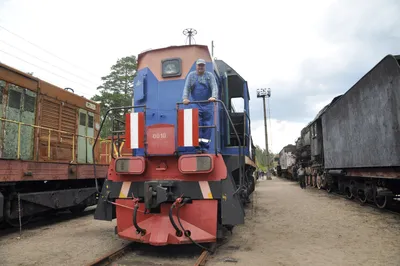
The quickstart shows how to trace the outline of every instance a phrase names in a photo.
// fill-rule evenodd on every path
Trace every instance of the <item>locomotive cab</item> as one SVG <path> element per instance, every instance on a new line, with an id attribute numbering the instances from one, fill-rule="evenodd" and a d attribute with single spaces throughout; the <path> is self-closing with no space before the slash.
<path id="1" fill-rule="evenodd" d="M 117 218 L 117 233 L 121 238 L 157 245 L 215 242 L 225 229 L 244 222 L 244 214 L 243 203 L 249 200 L 249 195 L 254 191 L 255 181 L 252 175 L 255 165 L 253 160 L 254 149 L 251 143 L 250 118 L 248 111 L 248 94 L 247 83 L 222 60 L 213 61 L 206 46 L 198 45 L 174 46 L 145 52 L 139 55 L 137 75 L 134 80 L 133 106 L 112 109 L 118 112 L 124 109 L 126 113 L 125 121 L 112 122 L 119 127 L 113 129 L 113 140 L 115 135 L 118 143 L 122 143 L 133 153 L 123 156 L 117 151 L 112 160 L 95 215 L 95 219 L 110 220 Z M 218 88 L 218 98 L 216 102 L 202 103 L 192 101 L 187 106 L 182 103 L 183 88 L 189 73 L 195 70 L 196 62 L 200 57 L 206 61 L 206 70 L 214 75 Z M 199 104 L 208 104 L 213 115 L 213 126 L 203 126 L 199 120 Z M 201 140 L 200 133 L 204 128 L 211 128 L 211 136 L 208 152 L 199 154 L 197 149 Z M 244 97 L 244 113 L 232 113 L 228 103 L 232 97 Z M 234 133 L 236 142 L 232 141 Z M 122 141 L 120 135 L 126 136 Z"/>

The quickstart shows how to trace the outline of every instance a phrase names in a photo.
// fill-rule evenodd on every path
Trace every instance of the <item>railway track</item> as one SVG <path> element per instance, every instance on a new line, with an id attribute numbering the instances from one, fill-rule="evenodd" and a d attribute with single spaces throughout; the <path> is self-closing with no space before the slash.
<path id="1" fill-rule="evenodd" d="M 363 206 L 369 207 L 382 212 L 391 213 L 396 215 L 400 215 L 400 202 L 398 203 L 394 203 L 394 206 L 398 206 L 395 210 L 392 205 L 392 209 L 384 208 L 385 209 L 379 208 L 375 205 L 375 204 L 368 201 L 364 203 L 363 203 L 358 199 L 357 198 L 351 199 L 347 198 L 345 194 L 338 193 L 337 191 L 333 191 L 329 193 L 324 189 L 323 188 L 319 189 L 318 188 L 308 184 L 306 189 L 311 189 L 317 191 L 324 191 L 329 194 L 338 197 L 345 199 L 351 202 L 352 201 L 359 204 Z M 291 180 L 290 180 L 283 178 L 279 178 L 281 179 L 289 182 L 298 183 L 298 182 Z"/>
<path id="2" fill-rule="evenodd" d="M 106 266 L 115 263 L 126 255 L 135 250 L 135 243 L 128 243 L 118 248 L 107 253 L 86 265 L 87 266 Z M 212 253 L 206 250 L 203 250 L 199 255 L 193 262 L 193 266 L 202 266 L 206 265 L 208 259 L 211 254 Z M 210 245 L 211 246 L 210 250 L 214 253 L 217 247 L 215 243 Z M 168 259 L 167 263 L 170 263 L 167 265 L 171 265 L 171 259 Z M 151 259 L 150 257 L 149 260 Z"/>

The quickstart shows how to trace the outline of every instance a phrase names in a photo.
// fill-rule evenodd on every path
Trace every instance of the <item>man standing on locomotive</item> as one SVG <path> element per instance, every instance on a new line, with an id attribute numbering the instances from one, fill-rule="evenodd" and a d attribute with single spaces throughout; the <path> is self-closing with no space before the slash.
<path id="1" fill-rule="evenodd" d="M 196 70 L 189 73 L 186 80 L 183 92 L 183 103 L 186 105 L 190 103 L 189 94 L 190 94 L 192 101 L 206 101 L 213 102 L 217 100 L 218 94 L 218 89 L 215 77 L 212 73 L 205 70 L 205 66 L 206 62 L 202 59 L 198 59 L 196 63 Z M 199 126 L 213 126 L 213 105 L 208 103 L 196 103 L 199 110 Z M 200 128 L 199 136 L 199 140 L 200 146 L 202 152 L 207 152 L 209 148 L 209 144 L 211 139 L 212 128 Z"/>

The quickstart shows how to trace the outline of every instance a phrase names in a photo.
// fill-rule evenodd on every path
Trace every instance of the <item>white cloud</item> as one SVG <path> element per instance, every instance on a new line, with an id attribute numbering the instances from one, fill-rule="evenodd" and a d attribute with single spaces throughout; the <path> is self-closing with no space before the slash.
<path id="1" fill-rule="evenodd" d="M 308 123 L 295 122 L 283 121 L 274 119 L 270 119 L 267 124 L 269 150 L 270 150 L 274 153 L 278 153 L 283 147 L 289 144 L 295 144 L 295 140 L 300 136 L 300 132 Z M 258 120 L 256 121 L 252 121 L 252 134 L 254 145 L 258 145 L 265 150 L 265 139 L 264 120 Z"/>
<path id="2" fill-rule="evenodd" d="M 141 1 L 118 0 L 114 1 L 78 0 L 53 1 L 49 0 L 0 0 L 0 25 L 16 33 L 74 64 L 70 65 L 46 53 L 0 28 L 0 50 L 21 58 L 40 67 L 33 66 L 0 51 L 0 61 L 27 72 L 33 72 L 36 76 L 62 87 L 71 87 L 82 96 L 89 97 L 96 92 L 95 87 L 101 83 L 100 77 L 106 75 L 118 58 L 129 55 L 136 55 L 145 49 L 184 44 L 185 38 L 182 34 L 183 28 L 192 27 L 197 30 L 196 43 L 210 45 L 213 39 L 215 43 L 215 57 L 226 61 L 248 81 L 252 101 L 251 105 L 262 105 L 262 101 L 255 100 L 256 88 L 271 87 L 272 91 L 271 103 L 272 113 L 270 134 L 273 152 L 277 152 L 284 146 L 295 141 L 301 130 L 318 111 L 336 96 L 335 92 L 345 92 L 356 80 L 353 62 L 362 62 L 356 66 L 366 68 L 386 53 L 394 53 L 398 46 L 399 31 L 392 31 L 399 26 L 398 8 L 392 8 L 399 0 L 346 1 L 342 0 L 299 0 L 221 1 L 204 0 L 200 2 L 176 1 Z M 261 109 L 251 107 L 258 112 L 251 113 L 252 118 L 253 138 L 256 144 L 265 147 Z M 66 73 L 25 54 L 20 49 L 72 73 Z M 337 84 L 342 78 L 333 74 L 348 74 L 345 84 Z M 367 37 L 380 32 L 385 32 L 372 40 Z M 9 44 L 19 49 L 12 48 Z"/>

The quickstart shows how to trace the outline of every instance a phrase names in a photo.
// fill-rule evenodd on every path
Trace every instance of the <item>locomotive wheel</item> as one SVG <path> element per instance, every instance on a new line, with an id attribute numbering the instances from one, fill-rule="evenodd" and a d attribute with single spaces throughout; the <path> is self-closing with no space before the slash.
<path id="1" fill-rule="evenodd" d="M 367 195 L 366 195 L 364 190 L 360 189 L 358 191 L 358 197 L 357 197 L 360 201 L 360 202 L 364 204 L 365 203 L 367 202 Z"/>
<path id="2" fill-rule="evenodd" d="M 379 209 L 383 209 L 386 208 L 387 205 L 389 200 L 387 196 L 375 196 L 374 199 L 375 204 Z"/>
<path id="3" fill-rule="evenodd" d="M 346 198 L 350 200 L 353 199 L 354 199 L 354 197 L 351 191 L 351 188 L 350 187 L 346 187 L 345 191 L 346 193 Z"/>

